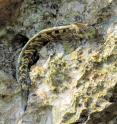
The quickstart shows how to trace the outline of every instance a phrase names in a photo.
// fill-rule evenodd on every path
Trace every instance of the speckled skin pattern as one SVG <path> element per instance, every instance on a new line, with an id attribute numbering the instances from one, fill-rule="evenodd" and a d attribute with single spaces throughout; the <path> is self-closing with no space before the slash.
<path id="1" fill-rule="evenodd" d="M 27 42 L 21 51 L 21 52 L 18 59 L 16 69 L 16 75 L 18 83 L 20 83 L 21 87 L 22 99 L 22 103 L 24 110 L 25 111 L 27 107 L 27 103 L 29 94 L 29 90 L 31 86 L 31 81 L 29 75 L 29 74 L 31 63 L 33 63 L 33 58 L 36 54 L 38 50 L 39 50 L 45 45 L 49 42 L 54 42 L 58 40 L 64 40 L 64 41 L 70 38 L 74 38 L 79 41 L 81 39 L 86 38 L 84 39 L 89 39 L 95 36 L 97 33 L 96 29 L 92 26 L 87 24 L 81 23 L 75 23 L 68 25 L 64 26 L 60 26 L 46 29 L 43 30 L 38 33 Z"/>

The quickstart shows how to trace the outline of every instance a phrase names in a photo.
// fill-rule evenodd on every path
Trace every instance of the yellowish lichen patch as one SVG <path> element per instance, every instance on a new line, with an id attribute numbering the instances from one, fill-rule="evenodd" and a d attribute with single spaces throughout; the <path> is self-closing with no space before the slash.
<path id="1" fill-rule="evenodd" d="M 114 88 L 117 84 L 116 85 L 117 79 L 117 57 L 116 50 L 117 46 L 116 45 L 117 39 L 115 34 L 109 34 L 104 40 L 102 45 L 100 49 L 95 49 L 95 45 L 93 49 L 92 48 L 93 46 L 91 42 L 86 44 L 85 43 L 85 47 L 79 47 L 79 45 L 77 49 L 72 48 L 69 52 L 69 48 L 68 48 L 66 53 L 64 53 L 61 58 L 61 56 L 55 56 L 49 59 L 47 68 L 42 67 L 38 66 L 40 67 L 33 74 L 40 75 L 41 79 L 41 84 L 39 88 L 39 90 L 43 82 L 43 84 L 48 86 L 48 92 L 41 90 L 38 91 L 38 96 L 42 96 L 40 98 L 44 99 L 46 104 L 43 105 L 47 105 L 48 104 L 53 106 L 52 112 L 53 118 L 53 123 L 58 124 L 70 124 L 80 122 L 82 119 L 87 120 L 89 115 L 92 114 L 96 115 L 95 113 L 101 113 L 102 111 L 111 105 L 111 104 L 110 100 L 113 95 Z M 100 118 L 100 114 L 98 114 L 98 115 L 93 118 Z M 52 92 L 55 91 L 57 92 Z"/>
<path id="2" fill-rule="evenodd" d="M 56 58 L 52 60 L 49 64 L 49 72 L 47 74 L 46 82 L 48 83 L 53 90 L 57 90 L 59 86 L 64 85 L 62 84 L 66 81 L 64 80 L 68 80 L 69 77 L 68 77 L 66 73 L 67 69 L 67 64 L 64 60 L 63 58 Z"/>

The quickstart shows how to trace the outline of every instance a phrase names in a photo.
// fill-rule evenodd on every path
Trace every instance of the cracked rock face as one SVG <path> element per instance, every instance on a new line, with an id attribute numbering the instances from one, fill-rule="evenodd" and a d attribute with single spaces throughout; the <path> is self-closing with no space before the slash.
<path id="1" fill-rule="evenodd" d="M 0 101 L 0 117 L 1 123 L 6 124 L 10 123 L 13 124 L 117 124 L 117 98 L 116 94 L 117 82 L 117 37 L 117 4 L 116 0 L 107 0 L 103 1 L 95 0 L 87 0 L 79 1 L 81 0 L 59 1 L 47 0 L 43 1 L 25 0 L 21 6 L 18 18 L 12 23 L 8 25 L 5 29 L 9 29 L 17 34 L 19 32 L 26 36 L 31 37 L 37 32 L 45 28 L 60 25 L 69 24 L 75 22 L 86 22 L 94 25 L 97 29 L 99 34 L 97 37 L 93 37 L 88 40 L 84 38 L 79 41 L 72 39 L 65 41 L 58 41 L 55 43 L 48 44 L 42 48 L 39 52 L 40 58 L 35 65 L 31 66 L 30 75 L 33 85 L 29 96 L 27 112 L 23 113 L 21 105 L 20 87 L 12 77 L 0 70 Z M 3 3 L 1 5 L 5 6 L 9 4 Z M 9 35 L 6 32 L 5 36 Z M 9 66 L 10 69 L 13 66 Z M 1 40 L 3 44 L 5 43 Z"/>

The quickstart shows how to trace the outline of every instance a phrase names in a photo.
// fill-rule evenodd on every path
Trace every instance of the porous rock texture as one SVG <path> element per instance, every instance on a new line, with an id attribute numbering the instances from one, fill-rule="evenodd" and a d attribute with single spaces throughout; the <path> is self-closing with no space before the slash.
<path id="1" fill-rule="evenodd" d="M 24 1 L 19 1 L 19 6 L 16 16 L 10 20 L 6 20 L 10 23 L 8 23 L 0 29 L 0 101 L 0 123 L 3 124 L 117 124 L 117 54 L 117 0 L 26 0 Z M 21 51 L 21 48 L 27 40 L 27 37 L 31 38 L 34 34 L 45 28 L 73 23 L 75 22 L 83 22 L 88 23 L 94 25 L 98 31 L 97 37 L 93 37 L 88 40 L 84 38 L 79 41 L 73 39 L 70 41 L 58 41 L 55 43 L 49 43 L 45 46 L 39 52 L 40 58 L 35 65 L 31 66 L 30 75 L 33 84 L 31 90 L 29 97 L 27 110 L 24 112 L 22 111 L 20 91 L 20 85 L 16 83 L 15 76 L 15 66 L 19 52 Z M 0 7 L 1 9 L 2 3 Z"/>

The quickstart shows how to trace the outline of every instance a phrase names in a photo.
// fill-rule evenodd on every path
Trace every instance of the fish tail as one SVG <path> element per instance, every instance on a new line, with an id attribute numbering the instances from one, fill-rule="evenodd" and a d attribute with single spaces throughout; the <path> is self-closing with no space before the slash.
<path id="1" fill-rule="evenodd" d="M 29 94 L 29 87 L 28 87 L 24 89 L 22 87 L 21 92 L 21 98 L 22 104 L 21 102 L 23 110 L 26 111 L 27 109 L 28 102 Z"/>

